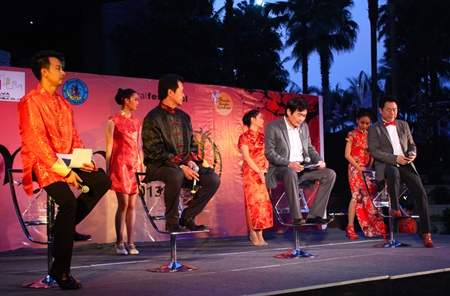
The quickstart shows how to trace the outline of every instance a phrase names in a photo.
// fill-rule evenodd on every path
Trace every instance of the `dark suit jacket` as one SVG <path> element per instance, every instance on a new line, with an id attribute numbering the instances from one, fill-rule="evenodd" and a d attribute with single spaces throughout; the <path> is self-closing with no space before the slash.
<path id="1" fill-rule="evenodd" d="M 375 172 L 377 181 L 381 181 L 385 179 L 384 174 L 386 164 L 397 165 L 396 160 L 398 156 L 393 154 L 393 147 L 386 127 L 383 121 L 379 120 L 368 128 L 368 145 L 370 154 L 374 159 Z M 396 126 L 399 139 L 402 150 L 406 157 L 410 151 L 416 153 L 416 146 L 412 137 L 408 123 L 406 121 L 396 120 Z M 411 162 L 412 167 L 418 173 L 413 163 Z"/>
<path id="2" fill-rule="evenodd" d="M 289 163 L 290 151 L 288 131 L 286 125 L 285 119 L 281 118 L 272 122 L 267 125 L 265 135 L 265 155 L 269 162 L 269 168 L 266 177 L 266 186 L 269 188 L 277 188 L 277 180 L 274 174 L 275 168 L 279 166 L 287 166 Z M 303 122 L 300 126 L 299 133 L 303 148 L 303 158 L 310 157 L 312 163 L 316 163 L 321 160 L 323 160 L 311 142 L 309 131 L 307 123 Z"/>

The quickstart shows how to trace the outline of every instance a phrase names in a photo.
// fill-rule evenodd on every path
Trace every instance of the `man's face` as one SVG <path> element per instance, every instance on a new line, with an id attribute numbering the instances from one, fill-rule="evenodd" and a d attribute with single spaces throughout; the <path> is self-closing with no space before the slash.
<path id="1" fill-rule="evenodd" d="M 395 102 L 386 102 L 384 106 L 384 108 L 380 108 L 379 111 L 383 120 L 387 122 L 391 122 L 395 120 L 397 116 L 398 112 L 397 105 Z"/>
<path id="2" fill-rule="evenodd" d="M 292 113 L 291 112 L 290 110 L 285 111 L 287 112 L 287 116 L 286 119 L 291 128 L 295 128 L 299 126 L 304 122 L 307 115 L 307 110 L 300 111 L 298 110 Z"/>
<path id="3" fill-rule="evenodd" d="M 54 57 L 49 57 L 49 63 L 50 61 L 49 69 L 42 69 L 42 78 L 47 80 L 52 86 L 58 87 L 62 85 L 63 84 L 63 80 L 65 76 L 65 72 L 64 72 L 62 64 L 60 60 Z"/>
<path id="4" fill-rule="evenodd" d="M 169 89 L 168 92 L 167 102 L 170 107 L 177 107 L 182 105 L 184 97 L 184 90 L 183 83 L 179 81 L 178 82 L 178 87 L 175 92 Z"/>

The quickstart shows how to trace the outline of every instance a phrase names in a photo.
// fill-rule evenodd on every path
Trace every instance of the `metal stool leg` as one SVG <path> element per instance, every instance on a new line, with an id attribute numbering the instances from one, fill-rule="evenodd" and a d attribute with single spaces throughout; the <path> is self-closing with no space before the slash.
<path id="1" fill-rule="evenodd" d="M 276 258 L 289 259 L 307 257 L 315 257 L 319 255 L 309 253 L 304 251 L 300 250 L 300 241 L 299 226 L 293 226 L 294 232 L 294 249 L 288 252 L 281 254 L 275 256 Z"/>
<path id="2" fill-rule="evenodd" d="M 390 199 L 389 201 L 389 208 L 388 206 L 389 214 L 389 218 L 390 238 L 389 240 L 379 244 L 374 245 L 374 247 L 392 248 L 399 247 L 407 247 L 411 246 L 410 244 L 406 244 L 398 241 L 394 239 L 394 218 L 392 217 L 391 204 Z"/>
<path id="3" fill-rule="evenodd" d="M 171 262 L 168 263 L 157 268 L 150 269 L 147 271 L 156 272 L 175 272 L 186 271 L 190 271 L 198 269 L 198 267 L 196 266 L 190 266 L 182 264 L 177 261 L 177 253 L 176 238 L 176 234 L 172 233 L 170 234 L 171 250 Z"/>
<path id="4" fill-rule="evenodd" d="M 52 263 L 53 249 L 53 238 L 52 229 L 54 222 L 54 212 L 55 207 L 54 204 L 54 200 L 48 195 L 47 202 L 47 234 L 48 238 L 47 247 L 47 269 L 48 271 L 47 276 L 39 280 L 22 284 L 21 286 L 25 288 L 44 288 L 59 287 L 55 280 L 50 277 L 49 272 L 51 268 Z"/>

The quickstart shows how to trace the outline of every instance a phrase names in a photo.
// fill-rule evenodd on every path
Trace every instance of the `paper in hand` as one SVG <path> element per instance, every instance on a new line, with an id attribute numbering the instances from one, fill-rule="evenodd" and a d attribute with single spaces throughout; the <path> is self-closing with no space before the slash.
<path id="1" fill-rule="evenodd" d="M 91 163 L 92 157 L 92 149 L 86 149 L 76 148 L 73 150 L 73 154 L 57 154 L 58 157 L 70 168 L 78 168 L 82 167 L 84 163 Z"/>

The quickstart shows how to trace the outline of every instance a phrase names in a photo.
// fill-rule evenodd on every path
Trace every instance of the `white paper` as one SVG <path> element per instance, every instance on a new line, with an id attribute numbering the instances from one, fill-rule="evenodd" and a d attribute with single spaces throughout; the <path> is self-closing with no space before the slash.
<path id="1" fill-rule="evenodd" d="M 66 165 L 70 168 L 79 168 L 83 166 L 83 163 L 91 163 L 92 157 L 92 149 L 86 149 L 76 148 L 73 150 L 73 154 L 57 154 L 58 157 L 65 162 Z"/>
<path id="2" fill-rule="evenodd" d="M 312 169 L 316 168 L 320 166 L 320 164 L 308 164 L 310 165 L 305 165 L 304 168 L 307 169 Z"/>

